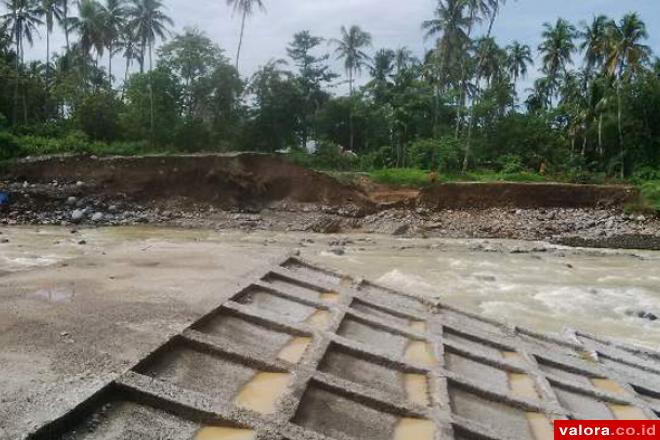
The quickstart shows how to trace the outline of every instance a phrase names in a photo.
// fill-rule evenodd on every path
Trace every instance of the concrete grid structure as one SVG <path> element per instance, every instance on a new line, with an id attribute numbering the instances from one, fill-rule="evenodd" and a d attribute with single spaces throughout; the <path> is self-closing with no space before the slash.
<path id="1" fill-rule="evenodd" d="M 561 338 L 503 325 L 445 305 L 436 298 L 399 292 L 291 257 L 265 269 L 262 276 L 246 282 L 238 292 L 64 416 L 27 435 L 31 439 L 196 439 L 373 440 L 378 439 L 411 440 L 469 439 L 536 440 L 552 439 L 552 419 L 657 419 L 660 415 L 660 353 L 611 342 L 577 332 L 568 332 Z"/>

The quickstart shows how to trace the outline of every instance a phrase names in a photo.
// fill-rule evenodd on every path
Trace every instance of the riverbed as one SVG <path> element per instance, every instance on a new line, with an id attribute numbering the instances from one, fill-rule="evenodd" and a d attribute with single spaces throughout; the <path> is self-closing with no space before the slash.
<path id="1" fill-rule="evenodd" d="M 655 348 L 660 346 L 660 288 L 660 252 L 648 251 L 575 249 L 539 242 L 496 240 L 398 238 L 386 235 L 366 234 L 334 235 L 305 233 L 221 231 L 148 227 L 92 228 L 72 232 L 71 228 L 51 227 L 17 227 L 3 229 L 0 238 L 9 242 L 0 244 L 0 272 L 6 278 L 13 272 L 37 271 L 70 261 L 70 265 L 84 267 L 86 256 L 115 255 L 117 260 L 138 249 L 158 264 L 160 248 L 164 259 L 175 262 L 179 248 L 182 260 L 194 249 L 249 255 L 266 259 L 298 250 L 304 258 L 359 278 L 368 279 L 399 290 L 438 297 L 444 302 L 494 319 L 544 332 L 560 332 L 568 328 Z M 71 278 L 63 288 L 57 279 L 52 284 L 35 291 L 33 295 L 58 298 L 72 290 L 77 281 Z M 183 260 L 181 272 L 188 276 L 195 273 L 195 267 Z M 130 276 L 138 280 L 145 267 L 136 264 Z M 95 270 L 105 277 L 103 269 L 88 267 L 85 279 Z M 212 265 L 205 264 L 199 267 L 200 274 L 212 270 Z M 149 282 L 141 279 L 138 284 Z M 176 280 L 176 272 L 170 278 Z"/>

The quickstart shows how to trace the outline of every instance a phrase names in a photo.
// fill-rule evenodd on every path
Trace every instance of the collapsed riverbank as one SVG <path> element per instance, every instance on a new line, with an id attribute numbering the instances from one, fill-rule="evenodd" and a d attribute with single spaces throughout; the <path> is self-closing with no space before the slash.
<path id="1" fill-rule="evenodd" d="M 648 215 L 626 213 L 625 207 L 638 197 L 636 189 L 624 186 L 502 183 L 463 183 L 430 185 L 426 188 L 402 190 L 381 185 L 341 183 L 327 175 L 302 168 L 276 156 L 247 153 L 230 155 L 152 156 L 124 158 L 97 158 L 93 156 L 62 156 L 25 160 L 10 166 L 0 182 L 0 189 L 11 194 L 11 205 L 0 213 L 0 222 L 7 225 L 36 224 L 78 227 L 143 224 L 221 229 L 291 231 L 334 233 L 366 232 L 415 237 L 490 238 L 543 240 L 575 246 L 660 249 L 660 220 Z"/>

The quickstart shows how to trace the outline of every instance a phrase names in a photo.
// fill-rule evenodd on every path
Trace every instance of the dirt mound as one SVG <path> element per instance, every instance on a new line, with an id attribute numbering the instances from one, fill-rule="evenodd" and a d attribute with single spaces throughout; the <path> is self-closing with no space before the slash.
<path id="1" fill-rule="evenodd" d="M 634 201 L 640 196 L 638 192 L 634 187 L 624 186 L 579 185 L 563 184 L 511 183 L 448 183 L 430 186 L 422 190 L 419 199 L 420 205 L 434 209 L 482 209 L 507 207 L 524 209 L 561 207 L 562 208 L 618 208 Z"/>
<path id="2" fill-rule="evenodd" d="M 86 195 L 96 195 L 114 198 L 119 197 L 138 202 L 156 202 L 171 205 L 174 200 L 180 205 L 199 203 L 209 204 L 223 209 L 237 207 L 263 207 L 277 202 L 310 203 L 334 206 L 350 206 L 360 209 L 372 208 L 373 204 L 360 188 L 342 184 L 329 176 L 303 168 L 276 156 L 252 153 L 228 155 L 151 156 L 98 158 L 86 156 L 51 157 L 19 162 L 11 168 L 8 178 L 16 180 L 25 180 L 31 182 L 83 182 Z"/>

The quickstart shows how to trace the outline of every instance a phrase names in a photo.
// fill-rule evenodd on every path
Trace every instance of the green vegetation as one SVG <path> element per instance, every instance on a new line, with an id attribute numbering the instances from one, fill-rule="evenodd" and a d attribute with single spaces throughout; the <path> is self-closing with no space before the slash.
<path id="1" fill-rule="evenodd" d="M 417 169 L 387 169 L 377 170 L 369 173 L 370 178 L 376 182 L 385 184 L 407 186 L 417 187 L 424 186 L 429 184 L 429 172 Z"/>
<path id="2" fill-rule="evenodd" d="M 656 212 L 656 213 L 660 213 L 660 180 L 645 182 L 640 186 L 644 207 Z"/>
<path id="3" fill-rule="evenodd" d="M 173 36 L 172 23 L 161 0 L 82 0 L 74 4 L 66 0 L 1 0 L 0 30 L 0 160 L 29 155 L 69 152 L 124 154 L 245 150 L 271 152 L 286 150 L 295 162 L 321 170 L 370 173 L 378 182 L 413 185 L 426 184 L 430 170 L 436 170 L 440 180 L 560 181 L 594 183 L 631 180 L 642 188 L 650 204 L 655 203 L 660 159 L 660 63 L 646 44 L 649 35 L 642 17 L 634 13 L 615 18 L 597 16 L 589 23 L 573 23 L 562 18 L 541 28 L 542 42 L 536 49 L 518 41 L 502 47 L 490 32 L 505 0 L 440 0 L 421 27 L 435 47 L 418 58 L 407 48 L 374 48 L 372 35 L 358 26 L 341 26 L 337 35 L 319 36 L 309 29 L 294 34 L 286 50 L 288 60 L 272 60 L 249 77 L 240 76 L 238 65 L 246 20 L 265 5 L 262 0 L 226 0 L 243 19 L 236 57 L 231 61 L 221 46 L 193 27 Z M 25 60 L 25 47 L 41 35 L 47 42 L 43 60 Z M 520 85 L 537 58 L 541 74 L 531 89 L 522 91 Z M 54 33 L 63 32 L 67 45 L 53 49 L 50 43 Z M 344 75 L 332 71 L 329 62 L 332 56 L 343 63 Z"/>

